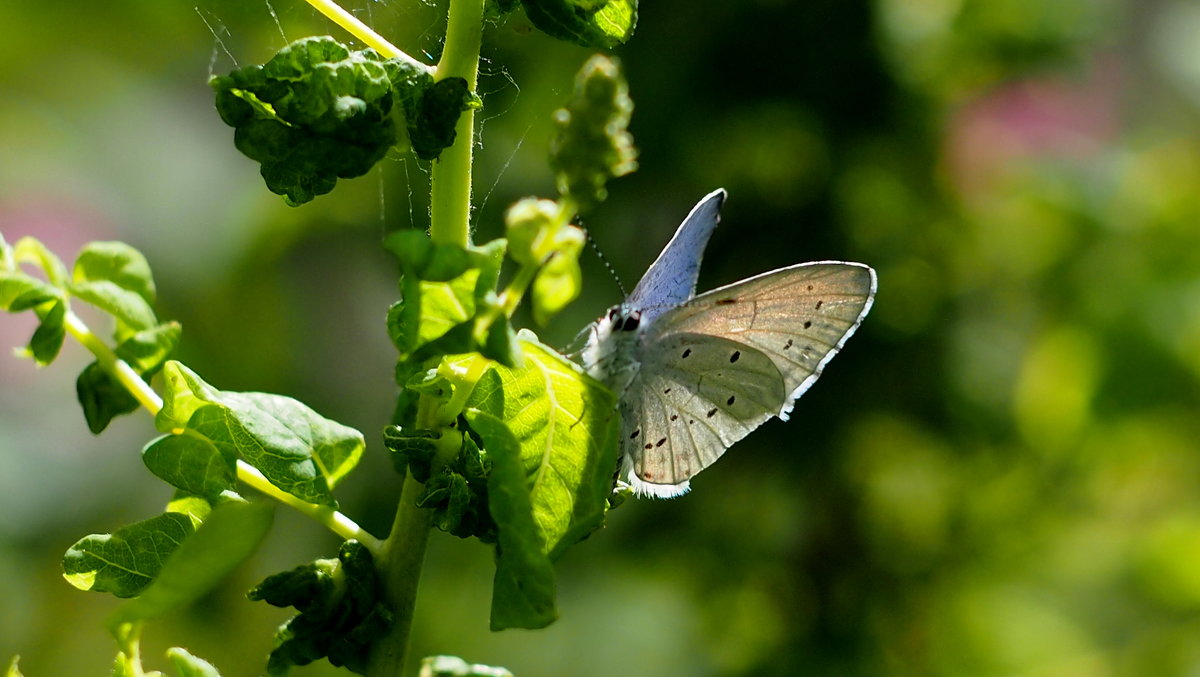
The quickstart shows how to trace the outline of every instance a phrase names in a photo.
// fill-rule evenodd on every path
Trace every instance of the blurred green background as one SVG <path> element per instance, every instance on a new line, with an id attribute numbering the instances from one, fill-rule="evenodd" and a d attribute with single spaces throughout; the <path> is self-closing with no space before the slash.
<path id="1" fill-rule="evenodd" d="M 619 52 L 630 80 L 641 171 L 612 185 L 610 199 L 586 221 L 628 287 L 641 274 L 695 200 L 720 185 L 731 193 L 700 278 L 703 289 L 802 260 L 859 259 L 878 268 L 881 288 L 871 317 L 786 423 L 770 422 L 693 482 L 693 493 L 673 501 L 630 501 L 558 565 L 561 620 L 544 632 L 487 632 L 492 553 L 484 546 L 433 535 L 414 632 L 414 655 L 449 653 L 510 668 L 520 677 L 612 675 L 1165 676 L 1200 674 L 1200 3 L 1183 0 L 643 0 L 637 35 Z M 298 210 L 269 194 L 212 109 L 207 75 L 264 60 L 291 38 L 337 31 L 298 0 L 64 3 L 0 3 L 0 230 L 9 241 L 35 234 L 68 259 L 88 239 L 125 239 L 148 255 L 160 284 L 160 316 L 184 322 L 182 359 L 220 389 L 280 391 L 368 433 L 368 457 L 339 493 L 347 512 L 382 534 L 399 484 L 378 443 L 395 395 L 383 315 L 397 295 L 394 265 L 377 244 L 387 229 L 425 226 L 427 165 L 400 157 Z M 100 623 L 115 600 L 73 590 L 59 576 L 60 554 L 79 538 L 161 510 L 169 491 L 142 468 L 137 451 L 153 434 L 148 416 L 125 418 L 94 440 L 73 402 L 75 373 L 89 358 L 69 345 L 61 362 L 39 373 L 25 360 L 0 360 L 0 662 L 19 652 L 28 677 L 107 674 L 114 647 Z M 480 145 L 475 180 L 477 241 L 500 235 L 502 210 L 518 196 L 553 193 L 545 161 L 551 109 L 562 103 L 587 52 L 533 32 L 520 14 L 486 30 Z M 335 551 L 334 537 L 283 509 L 267 545 L 218 592 L 147 631 L 148 661 L 176 643 L 216 663 L 226 677 L 259 675 L 282 611 L 244 601 L 244 590 L 265 575 Z M 431 62 L 438 52 L 446 0 L 355 0 L 347 5 L 401 47 Z M 601 263 L 586 255 L 587 292 L 542 337 L 559 346 L 621 296 Z M 0 345 L 21 346 L 32 329 L 27 317 L 0 316 Z M 341 674 L 321 663 L 296 675 Z"/>

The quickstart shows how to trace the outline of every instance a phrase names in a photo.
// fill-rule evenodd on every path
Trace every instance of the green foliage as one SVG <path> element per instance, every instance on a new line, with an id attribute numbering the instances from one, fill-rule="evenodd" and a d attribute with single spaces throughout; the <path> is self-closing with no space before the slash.
<path id="1" fill-rule="evenodd" d="M 172 433 L 149 444 L 143 455 L 148 467 L 166 481 L 186 491 L 197 491 L 206 496 L 229 488 L 238 458 L 258 469 L 274 486 L 306 502 L 336 507 L 331 489 L 356 465 L 364 449 L 364 440 L 360 432 L 325 418 L 291 398 L 271 394 L 225 392 L 214 389 L 178 362 L 168 362 L 163 369 L 166 385 L 164 405 L 157 418 L 158 428 Z"/>
<path id="2" fill-rule="evenodd" d="M 235 130 L 235 144 L 241 152 L 262 164 L 261 173 L 270 191 L 283 195 L 290 205 L 300 205 L 332 190 L 338 179 L 365 175 L 400 139 L 393 116 L 401 112 L 410 145 L 420 159 L 432 160 L 454 141 L 454 127 L 461 111 L 481 105 L 461 78 L 448 78 L 435 83 L 430 70 L 406 59 L 384 59 L 371 49 L 353 51 L 328 36 L 304 38 L 285 47 L 264 65 L 249 66 L 209 80 L 216 93 L 216 106 L 223 120 Z"/>
<path id="3" fill-rule="evenodd" d="M 283 675 L 292 666 L 306 665 L 323 657 L 336 666 L 342 666 L 364 675 L 369 651 L 373 642 L 385 635 L 394 619 L 394 613 L 380 601 L 378 576 L 369 549 L 351 539 L 342 545 L 336 559 L 321 559 L 269 577 L 249 592 L 249 599 L 281 607 L 294 607 L 299 613 L 279 628 L 268 664 L 268 672 L 273 675 Z"/>
<path id="4" fill-rule="evenodd" d="M 101 433 L 115 417 L 135 411 L 140 404 L 129 392 L 98 360 L 86 367 L 78 377 L 76 385 L 77 397 L 83 409 L 90 431 L 95 434 Z M 130 366 L 143 379 L 148 380 L 160 371 L 162 366 L 174 351 L 181 337 L 182 329 L 177 322 L 168 322 L 132 334 L 119 343 L 114 350 L 116 356 Z"/>
<path id="5" fill-rule="evenodd" d="M 582 230 L 562 223 L 569 215 L 561 205 L 553 201 L 525 198 L 512 205 L 506 213 L 505 220 L 511 258 L 522 265 L 539 266 L 532 287 L 532 299 L 535 321 L 543 325 L 578 296 L 583 286 L 578 261 L 586 237 Z"/>
<path id="6" fill-rule="evenodd" d="M 122 339 L 129 333 L 146 330 L 154 327 L 157 322 L 153 308 L 156 292 L 149 265 L 141 253 L 121 242 L 92 242 L 82 250 L 74 265 L 69 289 L 71 295 L 94 305 L 117 319 L 117 339 Z"/>
<path id="7" fill-rule="evenodd" d="M 573 200 L 580 211 L 587 211 L 607 197 L 605 185 L 609 179 L 630 173 L 637 168 L 636 153 L 631 136 L 627 130 L 633 106 L 626 83 L 615 60 L 596 54 L 583 66 L 576 77 L 573 95 L 568 105 L 553 114 L 557 132 L 551 146 L 551 165 L 556 173 L 556 181 L 560 194 Z"/>
<path id="8" fill-rule="evenodd" d="M 558 39 L 575 43 L 585 47 L 610 49 L 627 42 L 632 35 L 637 23 L 637 0 L 521 0 L 528 18 L 537 28 Z"/>
<path id="9" fill-rule="evenodd" d="M 221 677 L 216 668 L 206 661 L 191 654 L 183 648 L 175 647 L 167 650 L 167 655 L 174 667 L 179 677 Z"/>
<path id="10" fill-rule="evenodd" d="M 193 602 L 216 586 L 238 565 L 253 553 L 266 535 L 273 521 L 273 506 L 266 503 L 253 503 L 233 499 L 224 501 L 212 508 L 198 528 L 175 547 L 147 586 L 141 588 L 136 598 L 123 604 L 109 618 L 110 627 L 147 620 Z M 180 513 L 164 513 L 164 515 L 176 515 Z"/>
<path id="11" fill-rule="evenodd" d="M 19 656 L 14 656 L 10 662 L 6 670 L 5 677 L 23 677 L 23 676 L 18 666 L 19 660 Z"/>
<path id="12" fill-rule="evenodd" d="M 495 290 L 506 246 L 504 240 L 496 240 L 483 246 L 462 248 L 455 245 L 431 242 L 425 235 L 412 231 L 399 231 L 388 236 L 384 244 L 399 260 L 402 276 L 400 284 L 402 299 L 388 311 L 388 332 L 404 360 L 414 363 L 432 355 L 477 352 L 506 364 L 515 364 L 519 357 L 508 338 L 511 328 L 501 312 Z"/>
<path id="13" fill-rule="evenodd" d="M 135 597 L 156 578 L 167 559 L 185 539 L 194 533 L 196 526 L 190 517 L 181 513 L 167 512 L 155 517 L 119 528 L 112 534 L 93 534 L 78 541 L 68 550 L 63 559 L 64 577 L 76 588 L 98 592 L 107 592 L 122 598 Z"/>

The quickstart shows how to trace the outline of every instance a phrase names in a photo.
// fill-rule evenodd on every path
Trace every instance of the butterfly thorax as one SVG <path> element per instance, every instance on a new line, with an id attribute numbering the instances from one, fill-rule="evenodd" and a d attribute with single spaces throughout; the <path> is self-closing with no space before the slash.
<path id="1" fill-rule="evenodd" d="M 637 346 L 643 327 L 640 310 L 622 304 L 613 307 L 593 325 L 591 335 L 583 352 L 583 363 L 589 374 L 619 394 L 627 388 L 637 373 L 640 363 L 637 358 Z"/>

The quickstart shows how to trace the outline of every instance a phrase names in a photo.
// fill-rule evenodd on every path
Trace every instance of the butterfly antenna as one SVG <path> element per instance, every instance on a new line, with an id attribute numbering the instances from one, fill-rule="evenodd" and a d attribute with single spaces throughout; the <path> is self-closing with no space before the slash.
<path id="1" fill-rule="evenodd" d="M 587 241 L 592 249 L 611 276 L 617 286 L 622 298 L 627 298 L 628 294 L 615 269 L 607 258 L 603 253 L 595 239 L 591 235 L 590 230 L 582 221 L 577 219 L 578 225 L 583 228 Z"/>

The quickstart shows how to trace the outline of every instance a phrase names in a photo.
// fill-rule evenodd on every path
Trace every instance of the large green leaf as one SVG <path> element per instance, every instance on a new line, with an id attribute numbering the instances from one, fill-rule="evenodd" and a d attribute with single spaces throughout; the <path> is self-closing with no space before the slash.
<path id="1" fill-rule="evenodd" d="M 494 519 L 499 526 L 496 572 L 494 582 L 490 624 L 492 630 L 515 628 L 535 629 L 547 626 L 557 618 L 553 570 L 545 542 L 535 521 L 526 475 L 521 458 L 521 447 L 503 420 L 478 409 L 468 409 L 465 413 L 472 428 L 481 438 L 493 464 L 488 480 L 488 505 Z"/>
<path id="2" fill-rule="evenodd" d="M 192 602 L 213 588 L 234 568 L 254 552 L 273 522 L 273 505 L 266 503 L 250 503 L 239 501 L 228 501 L 216 506 L 196 531 L 174 549 L 150 584 L 142 590 L 137 598 L 120 606 L 109 619 L 110 627 L 151 618 Z"/>
<path id="3" fill-rule="evenodd" d="M 357 464 L 365 445 L 362 433 L 323 417 L 298 401 L 274 394 L 225 392 L 214 389 L 180 363 L 172 361 L 166 364 L 163 371 L 167 386 L 158 421 L 159 427 L 175 434 L 189 434 L 207 441 L 227 461 L 240 458 L 256 468 L 275 486 L 307 502 L 336 506 L 331 490 Z M 177 442 L 175 450 L 189 453 L 195 462 L 170 475 L 172 483 L 191 491 L 198 487 L 217 488 L 207 473 L 220 465 L 210 453 L 191 443 Z M 156 454 L 153 469 L 156 473 L 170 463 L 168 455 Z"/>
<path id="4" fill-rule="evenodd" d="M 78 589 L 112 593 L 118 597 L 132 597 L 138 595 L 160 572 L 166 560 L 195 529 L 192 519 L 188 515 L 168 512 L 149 519 L 119 528 L 112 534 L 93 534 L 78 541 L 68 550 L 63 559 L 64 578 Z"/>
<path id="5" fill-rule="evenodd" d="M 548 554 L 554 557 L 602 523 L 617 461 L 615 398 L 609 389 L 582 372 L 578 366 L 535 340 L 531 333 L 522 331 L 519 340 L 526 359 L 519 370 L 496 365 L 480 380 L 467 404 L 507 423 L 519 444 L 522 465 L 527 478 L 533 514 Z"/>

